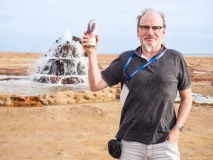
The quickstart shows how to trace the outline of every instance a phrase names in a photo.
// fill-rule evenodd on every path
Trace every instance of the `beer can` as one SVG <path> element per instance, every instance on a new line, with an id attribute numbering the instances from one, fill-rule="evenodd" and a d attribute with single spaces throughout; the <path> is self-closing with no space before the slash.
<path id="1" fill-rule="evenodd" d="M 95 48 L 96 44 L 96 37 L 95 37 L 97 33 L 97 22 L 93 19 L 91 20 L 89 20 L 87 30 L 87 32 L 89 36 L 89 42 L 90 46 L 94 46 Z"/>

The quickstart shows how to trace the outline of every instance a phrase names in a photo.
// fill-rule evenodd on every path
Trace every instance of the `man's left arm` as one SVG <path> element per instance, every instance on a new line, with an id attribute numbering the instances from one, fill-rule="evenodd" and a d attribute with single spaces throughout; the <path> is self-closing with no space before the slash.
<path id="1" fill-rule="evenodd" d="M 170 132 L 169 137 L 168 135 L 168 140 L 172 142 L 177 142 L 179 137 L 180 131 L 180 129 L 178 128 L 177 124 L 181 126 L 183 126 L 188 116 L 192 106 L 192 99 L 191 86 L 190 88 L 183 90 L 179 90 L 179 92 L 181 100 L 180 105 L 178 110 L 178 114 L 176 123 L 177 123 Z"/>

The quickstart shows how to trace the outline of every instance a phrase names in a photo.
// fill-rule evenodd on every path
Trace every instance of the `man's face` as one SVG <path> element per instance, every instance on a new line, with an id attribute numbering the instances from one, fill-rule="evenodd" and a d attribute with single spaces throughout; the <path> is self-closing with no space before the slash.
<path id="1" fill-rule="evenodd" d="M 145 14 L 140 20 L 139 26 L 137 29 L 137 34 L 140 40 L 142 47 L 148 51 L 149 52 L 159 50 L 161 47 L 162 41 L 165 34 L 165 29 L 163 26 L 163 21 L 162 17 L 158 14 L 154 12 L 152 12 Z"/>

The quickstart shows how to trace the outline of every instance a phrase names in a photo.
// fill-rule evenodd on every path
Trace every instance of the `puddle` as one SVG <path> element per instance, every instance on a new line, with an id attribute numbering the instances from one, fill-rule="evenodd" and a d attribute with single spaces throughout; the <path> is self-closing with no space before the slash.
<path id="1" fill-rule="evenodd" d="M 77 92 L 81 90 L 87 90 L 89 89 L 88 84 L 51 84 L 35 82 L 28 76 L 10 76 L 0 75 L 0 93 L 4 93 L 21 95 L 22 96 L 35 96 L 50 93 L 54 93 L 60 91 L 70 91 Z"/>
<path id="2" fill-rule="evenodd" d="M 213 97 L 211 96 L 203 96 L 202 94 L 196 93 L 192 93 L 192 97 L 193 101 L 195 101 L 197 103 L 203 104 L 201 103 L 213 104 Z M 178 93 L 175 101 L 180 101 L 180 96 Z"/>
<path id="3" fill-rule="evenodd" d="M 12 76 L 0 75 L 0 93 L 4 93 L 15 94 L 25 96 L 35 96 L 50 93 L 54 93 L 60 91 L 70 91 L 77 92 L 81 90 L 89 90 L 89 88 L 88 84 L 51 84 L 35 82 L 32 80 L 30 76 Z M 192 95 L 193 101 L 196 101 L 194 102 L 203 104 L 201 103 L 213 104 L 213 97 L 211 96 L 203 96 L 202 94 L 194 93 Z M 176 101 L 180 101 L 180 97 L 178 92 L 176 99 Z"/>

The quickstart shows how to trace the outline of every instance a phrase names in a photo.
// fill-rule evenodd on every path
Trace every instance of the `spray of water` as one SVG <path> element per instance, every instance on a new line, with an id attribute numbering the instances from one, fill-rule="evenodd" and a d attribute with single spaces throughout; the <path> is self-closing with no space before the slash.
<path id="1" fill-rule="evenodd" d="M 88 60 L 84 53 L 83 48 L 80 42 L 80 38 L 71 35 L 70 31 L 68 30 L 67 30 L 64 35 L 64 36 L 58 39 L 53 45 L 48 52 L 38 61 L 37 66 L 36 73 L 32 76 L 34 81 L 43 83 L 62 84 L 87 84 L 88 82 L 87 78 L 88 74 Z"/>

